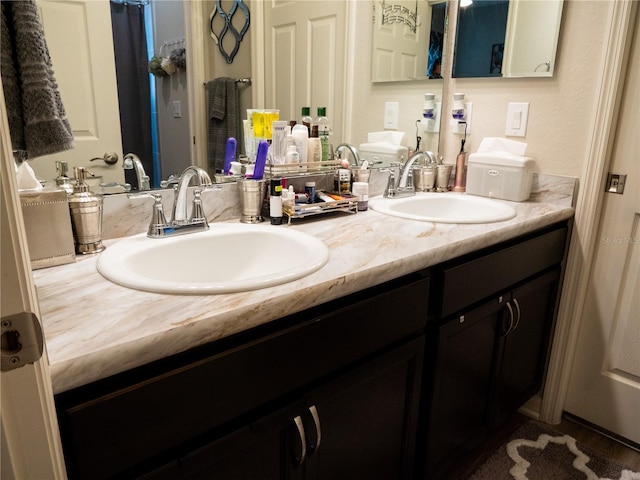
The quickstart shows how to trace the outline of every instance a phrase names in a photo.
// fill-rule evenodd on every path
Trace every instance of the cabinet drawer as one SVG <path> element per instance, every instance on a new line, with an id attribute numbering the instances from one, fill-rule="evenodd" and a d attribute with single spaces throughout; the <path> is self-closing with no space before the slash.
<path id="1" fill-rule="evenodd" d="M 369 295 L 365 292 L 353 297 L 354 303 L 311 316 L 307 320 L 155 376 L 143 379 L 107 393 L 67 402 L 65 398 L 59 398 L 58 411 L 70 478 L 105 478 L 123 471 L 145 460 L 165 453 L 196 437 L 257 408 L 415 334 L 426 326 L 429 278 L 414 278 L 387 290 L 377 289 Z"/>
<path id="2" fill-rule="evenodd" d="M 564 255 L 567 227 L 563 225 L 551 231 L 475 259 L 447 268 L 443 272 L 443 289 L 441 317 L 445 317 L 483 299 L 496 294 L 533 275 L 561 262 Z"/>

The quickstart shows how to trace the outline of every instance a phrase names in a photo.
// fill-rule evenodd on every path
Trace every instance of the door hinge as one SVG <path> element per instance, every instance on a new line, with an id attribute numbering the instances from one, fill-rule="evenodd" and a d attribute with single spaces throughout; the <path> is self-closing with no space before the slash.
<path id="1" fill-rule="evenodd" d="M 37 361 L 41 358 L 43 351 L 43 332 L 39 321 L 36 315 L 30 312 L 22 312 L 16 314 L 5 316 L 0 319 L 0 338 L 1 362 L 0 366 L 2 371 L 9 371 Z"/>

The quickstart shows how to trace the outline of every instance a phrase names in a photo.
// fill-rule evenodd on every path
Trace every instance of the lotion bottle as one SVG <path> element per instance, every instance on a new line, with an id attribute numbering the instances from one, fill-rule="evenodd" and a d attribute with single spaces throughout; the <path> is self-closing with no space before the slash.
<path id="1" fill-rule="evenodd" d="M 300 124 L 296 124 L 292 130 L 292 134 L 295 146 L 299 156 L 299 162 L 301 166 L 301 171 L 306 171 L 306 167 L 308 150 L 308 143 L 309 135 L 306 126 Z"/>
<path id="2" fill-rule="evenodd" d="M 320 139 L 322 154 L 321 160 L 324 162 L 329 161 L 331 152 L 330 141 L 330 131 L 329 120 L 326 115 L 326 107 L 317 107 L 317 117 L 314 123 L 314 128 L 317 128 L 317 135 Z"/>

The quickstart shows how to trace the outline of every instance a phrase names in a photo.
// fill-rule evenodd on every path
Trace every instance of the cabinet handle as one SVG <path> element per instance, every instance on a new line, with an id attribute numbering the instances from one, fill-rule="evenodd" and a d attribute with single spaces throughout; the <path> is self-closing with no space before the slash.
<path id="1" fill-rule="evenodd" d="M 510 301 L 506 302 L 506 306 L 509 312 L 509 327 L 506 332 L 501 337 L 505 337 L 509 335 L 514 327 L 514 314 L 513 309 L 510 303 Z"/>
<path id="2" fill-rule="evenodd" d="M 306 440 L 304 430 L 303 422 L 301 416 L 296 416 L 294 419 L 295 426 L 296 426 L 300 442 L 301 447 L 301 451 L 299 456 L 295 456 L 295 459 L 298 465 L 302 465 L 306 457 Z"/>
<path id="3" fill-rule="evenodd" d="M 320 422 L 318 412 L 316 406 L 312 405 L 309 409 L 311 415 L 314 422 L 316 433 L 316 438 L 315 445 L 310 444 L 309 448 L 313 451 L 317 451 L 320 447 L 322 438 Z"/>
<path id="4" fill-rule="evenodd" d="M 516 308 L 517 314 L 517 318 L 515 324 L 513 328 L 514 332 L 518 327 L 521 319 L 521 310 L 518 302 L 516 298 L 514 298 L 513 301 Z"/>

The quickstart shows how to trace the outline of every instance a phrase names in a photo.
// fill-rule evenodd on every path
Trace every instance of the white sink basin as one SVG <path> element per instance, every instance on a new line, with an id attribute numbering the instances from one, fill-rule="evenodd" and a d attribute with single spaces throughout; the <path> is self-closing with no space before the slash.
<path id="1" fill-rule="evenodd" d="M 409 197 L 399 198 L 390 198 L 378 197 L 370 200 L 369 205 L 372 209 L 381 213 L 397 217 L 430 222 L 468 224 L 477 223 L 489 223 L 507 220 L 516 217 L 516 211 L 509 205 L 487 198 L 459 193 L 434 193 L 424 192 Z"/>
<path id="2" fill-rule="evenodd" d="M 282 226 L 282 227 L 241 224 L 212 224 L 208 231 L 167 238 L 151 239 L 142 234 L 127 238 L 107 248 L 98 258 L 97 269 L 104 277 L 123 286 L 147 291 L 164 293 L 197 294 L 227 293 L 251 290 L 282 284 L 301 278 L 322 268 L 329 259 L 329 251 L 325 244 L 314 237 Z"/>

